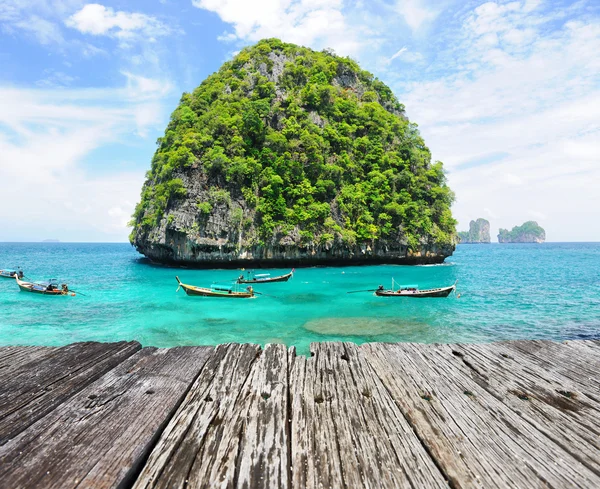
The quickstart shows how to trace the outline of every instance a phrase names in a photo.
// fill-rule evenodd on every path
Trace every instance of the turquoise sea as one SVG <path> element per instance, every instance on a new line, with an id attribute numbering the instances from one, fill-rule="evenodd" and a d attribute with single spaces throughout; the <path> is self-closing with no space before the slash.
<path id="1" fill-rule="evenodd" d="M 299 268 L 289 283 L 257 285 L 256 290 L 269 295 L 247 300 L 234 300 L 188 297 L 182 290 L 177 293 L 176 274 L 186 283 L 202 286 L 234 279 L 241 272 L 234 270 L 197 270 L 168 268 L 152 265 L 127 244 L 0 243 L 0 268 L 22 267 L 26 276 L 35 280 L 57 278 L 81 293 L 75 297 L 46 297 L 20 291 L 12 279 L 0 279 L 0 345 L 58 345 L 87 340 L 109 341 L 138 340 L 144 345 L 164 347 L 180 345 L 212 345 L 225 342 L 284 343 L 306 354 L 310 342 L 334 340 L 352 341 L 477 342 L 510 339 L 549 339 L 600 338 L 600 243 L 574 243 L 459 245 L 454 255 L 441 266 L 375 266 L 328 268 Z M 389 288 L 392 277 L 401 284 L 418 284 L 420 288 L 451 285 L 457 278 L 459 298 L 433 299 L 379 298 L 368 292 L 351 294 L 346 291 L 376 288 L 380 283 Z M 274 275 L 289 270 L 268 270 Z"/>

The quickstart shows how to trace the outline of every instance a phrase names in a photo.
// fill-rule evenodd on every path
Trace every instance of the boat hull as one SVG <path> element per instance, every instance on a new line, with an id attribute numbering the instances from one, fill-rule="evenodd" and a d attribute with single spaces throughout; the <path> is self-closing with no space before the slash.
<path id="1" fill-rule="evenodd" d="M 24 284 L 20 283 L 19 286 L 20 290 L 37 294 L 44 295 L 52 296 L 56 296 L 69 295 L 61 290 L 54 290 L 50 291 L 46 290 L 38 290 L 33 288 L 33 284 L 27 283 Z"/>
<path id="2" fill-rule="evenodd" d="M 223 298 L 250 298 L 254 296 L 252 293 L 232 292 L 231 293 L 225 292 L 217 292 L 207 289 L 196 287 L 190 286 L 186 286 L 182 284 L 182 287 L 188 296 L 216 297 Z"/>
<path id="3" fill-rule="evenodd" d="M 271 278 L 261 279 L 254 279 L 250 280 L 241 278 L 238 278 L 237 283 L 240 284 L 257 284 L 264 283 L 283 282 L 287 282 L 292 276 L 294 272 L 289 273 L 284 275 Z"/>
<path id="4" fill-rule="evenodd" d="M 43 289 L 37 288 L 35 283 L 21 281 L 18 277 L 15 277 L 18 285 L 21 291 L 33 293 L 42 295 L 51 296 L 64 296 L 68 295 L 72 296 L 76 295 L 73 292 L 59 288 L 52 290 Z"/>
<path id="5" fill-rule="evenodd" d="M 441 288 L 412 291 L 401 291 L 384 290 L 382 291 L 378 290 L 374 293 L 378 296 L 383 297 L 397 297 L 420 298 L 444 298 L 449 296 L 451 292 L 455 290 L 454 284 L 453 286 Z"/>
<path id="6" fill-rule="evenodd" d="M 253 291 L 244 292 L 224 291 L 216 291 L 211 289 L 184 284 L 176 277 L 180 287 L 182 288 L 188 296 L 216 297 L 217 298 L 227 298 L 231 299 L 238 298 L 236 299 L 251 298 L 255 296 Z"/>
<path id="7" fill-rule="evenodd" d="M 0 270 L 0 278 L 15 279 L 19 272 L 12 271 Z"/>

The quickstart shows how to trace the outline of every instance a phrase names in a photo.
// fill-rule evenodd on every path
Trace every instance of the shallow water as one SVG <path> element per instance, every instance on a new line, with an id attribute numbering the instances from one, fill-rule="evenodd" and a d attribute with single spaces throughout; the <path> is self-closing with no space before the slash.
<path id="1" fill-rule="evenodd" d="M 216 344 L 225 342 L 282 343 L 296 346 L 301 353 L 307 353 L 310 342 L 334 340 L 351 341 L 484 342 L 502 339 L 560 339 L 600 337 L 600 243 L 548 243 L 541 245 L 459 245 L 454 255 L 440 266 L 378 266 L 298 269 L 290 282 L 259 285 L 255 289 L 268 295 L 246 300 L 234 300 L 187 297 L 183 291 L 177 292 L 176 274 L 183 282 L 203 286 L 233 279 L 240 273 L 234 270 L 188 270 L 152 266 L 127 244 L 0 243 L 0 268 L 22 267 L 27 276 L 36 280 L 57 278 L 83 294 L 73 297 L 44 297 L 20 291 L 12 279 L 0 279 L 0 304 L 3 310 L 0 325 L 0 345 L 25 344 L 58 345 L 87 340 L 111 341 L 138 340 L 144 345 L 161 346 Z M 460 298 L 432 299 L 379 298 L 368 292 L 351 294 L 345 292 L 391 285 L 392 276 L 402 284 L 417 284 L 422 288 L 450 285 L 457 279 Z M 272 275 L 283 273 L 289 270 L 271 270 Z"/>

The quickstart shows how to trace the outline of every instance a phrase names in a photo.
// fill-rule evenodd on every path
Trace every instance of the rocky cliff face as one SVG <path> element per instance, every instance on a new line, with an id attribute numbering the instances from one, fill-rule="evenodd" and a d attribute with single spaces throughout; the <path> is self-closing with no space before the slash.
<path id="1" fill-rule="evenodd" d="M 269 39 L 241 52 L 191 94 L 184 94 L 159 145 L 133 219 L 132 244 L 142 253 L 157 262 L 201 267 L 286 266 L 329 264 L 397 263 L 417 264 L 441 262 L 454 251 L 455 223 L 449 209 L 453 196 L 446 185 L 441 163 L 431 164 L 428 151 L 414 126 L 404 117 L 404 109 L 388 88 L 350 60 Z"/>
<path id="2" fill-rule="evenodd" d="M 490 235 L 490 223 L 486 219 L 480 218 L 479 219 L 470 221 L 469 232 L 458 232 L 460 243 L 466 244 L 489 243 L 491 242 Z"/>
<path id="3" fill-rule="evenodd" d="M 499 243 L 543 243 L 546 239 L 545 230 L 534 221 L 529 221 L 520 226 L 516 226 L 510 231 L 503 229 L 499 229 L 498 239 Z"/>

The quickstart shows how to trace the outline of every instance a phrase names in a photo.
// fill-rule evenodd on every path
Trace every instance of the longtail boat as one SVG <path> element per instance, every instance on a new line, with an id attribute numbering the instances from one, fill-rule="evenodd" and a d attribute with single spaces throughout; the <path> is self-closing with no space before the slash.
<path id="1" fill-rule="evenodd" d="M 67 284 L 62 284 L 59 286 L 58 282 L 54 279 L 47 282 L 28 282 L 20 280 L 19 277 L 15 277 L 17 283 L 21 291 L 23 291 L 52 296 L 62 296 L 66 295 L 75 296 L 75 293 L 69 290 Z"/>
<path id="2" fill-rule="evenodd" d="M 199 287 L 182 283 L 177 275 L 176 279 L 179 285 L 177 292 L 179 288 L 183 288 L 187 295 L 192 296 L 217 297 L 228 298 L 251 298 L 255 296 L 252 288 L 250 285 L 244 292 L 234 291 L 232 287 L 228 286 L 212 286 L 211 288 Z"/>
<path id="3" fill-rule="evenodd" d="M 283 275 L 272 277 L 268 274 L 252 274 L 248 271 L 246 277 L 244 277 L 244 274 L 240 275 L 237 280 L 237 284 L 253 284 L 260 283 L 283 282 L 287 282 L 293 275 L 296 269 L 292 269 L 289 273 Z"/>
<path id="4" fill-rule="evenodd" d="M 22 270 L 0 270 L 0 277 L 5 278 L 9 278 L 13 279 L 17 277 L 23 279 L 24 275 Z"/>
<path id="5" fill-rule="evenodd" d="M 381 284 L 375 292 L 376 296 L 387 297 L 399 297 L 422 298 L 441 298 L 448 297 L 456 288 L 457 280 L 452 286 L 420 290 L 417 286 L 401 286 L 396 290 L 394 290 L 394 286 L 392 282 L 392 289 L 385 290 Z"/>

